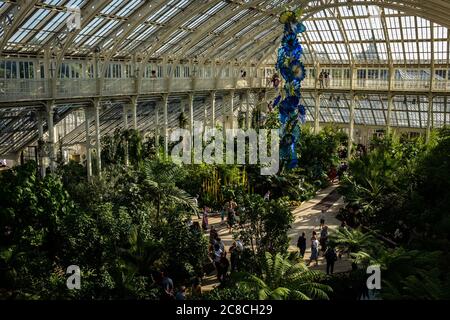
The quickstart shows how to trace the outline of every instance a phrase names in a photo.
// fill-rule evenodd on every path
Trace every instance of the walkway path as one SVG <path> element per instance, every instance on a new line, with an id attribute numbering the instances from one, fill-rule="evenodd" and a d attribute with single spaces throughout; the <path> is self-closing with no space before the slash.
<path id="1" fill-rule="evenodd" d="M 314 229 L 320 235 L 319 229 L 320 217 L 322 208 L 326 210 L 325 217 L 325 223 L 329 228 L 331 232 L 339 227 L 340 221 L 335 217 L 339 210 L 344 205 L 342 197 L 336 192 L 337 184 L 334 184 L 318 192 L 314 198 L 305 202 L 300 206 L 293 210 L 294 218 L 291 229 L 287 232 L 291 240 L 289 251 L 298 251 L 296 244 L 299 236 L 304 231 L 307 237 L 307 249 L 305 255 L 305 262 L 308 264 L 311 250 L 310 247 L 311 243 L 310 238 Z M 218 231 L 219 236 L 224 243 L 227 252 L 233 241 L 232 234 L 228 231 L 226 220 L 222 223 L 220 217 L 210 217 L 209 222 L 210 226 L 214 226 Z M 214 273 L 203 278 L 202 288 L 204 292 L 211 290 L 219 284 Z M 334 272 L 341 272 L 351 270 L 350 261 L 342 259 L 337 261 L 335 265 Z M 318 266 L 314 263 L 311 269 L 316 270 L 326 271 L 326 263 L 323 257 L 319 257 Z M 206 235 L 209 237 L 209 230 Z"/>

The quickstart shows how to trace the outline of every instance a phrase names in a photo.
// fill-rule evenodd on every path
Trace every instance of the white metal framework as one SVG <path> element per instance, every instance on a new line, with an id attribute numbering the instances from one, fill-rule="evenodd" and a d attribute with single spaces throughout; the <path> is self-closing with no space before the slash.
<path id="1" fill-rule="evenodd" d="M 272 74 L 282 29 L 278 21 L 279 14 L 288 7 L 303 7 L 307 32 L 301 36 L 308 75 L 304 82 L 304 102 L 308 109 L 307 118 L 318 128 L 320 122 L 348 123 L 382 128 L 399 127 L 428 130 L 450 123 L 450 106 L 447 101 L 450 87 L 450 16 L 450 0 L 186 0 L 44 0 L 0 1 L 0 156 L 16 157 L 19 152 L 39 138 L 45 138 L 51 145 L 49 155 L 60 138 L 66 146 L 86 141 L 86 128 L 91 127 L 94 139 L 123 125 L 123 110 L 130 110 L 136 127 L 144 131 L 152 131 L 162 123 L 166 136 L 170 126 L 176 125 L 177 110 L 192 101 L 192 119 L 220 119 L 229 109 L 229 97 L 236 97 L 230 107 L 255 107 L 267 104 L 273 96 L 266 79 Z M 322 70 L 330 73 L 327 83 L 319 83 L 318 75 Z M 57 125 L 58 135 L 45 136 L 49 125 Z M 67 23 L 75 18 L 74 8 L 80 9 L 79 25 Z M 93 121 L 83 125 L 85 108 Z M 250 103 L 241 103 L 241 96 L 249 97 Z M 88 149 L 100 151 L 100 146 L 89 145 Z M 163 118 L 155 120 L 157 109 Z M 240 111 L 232 109 L 236 117 Z M 248 74 L 243 79 L 242 70 Z"/>

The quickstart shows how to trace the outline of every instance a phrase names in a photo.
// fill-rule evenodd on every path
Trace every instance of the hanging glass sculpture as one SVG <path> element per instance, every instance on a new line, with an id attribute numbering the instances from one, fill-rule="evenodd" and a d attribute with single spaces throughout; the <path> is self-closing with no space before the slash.
<path id="1" fill-rule="evenodd" d="M 300 104 L 301 98 L 301 82 L 305 77 L 305 68 L 300 59 L 303 52 L 302 47 L 298 39 L 298 34 L 305 32 L 306 28 L 300 19 L 303 11 L 299 9 L 295 11 L 286 11 L 281 14 L 279 20 L 284 26 L 284 32 L 281 43 L 281 47 L 278 50 L 278 56 L 276 68 L 285 81 L 284 86 L 277 98 L 274 100 L 273 107 L 278 107 L 281 125 L 280 132 L 280 156 L 283 166 L 290 168 L 296 167 L 298 163 L 295 147 L 300 137 L 300 124 L 305 123 L 305 107 Z"/>

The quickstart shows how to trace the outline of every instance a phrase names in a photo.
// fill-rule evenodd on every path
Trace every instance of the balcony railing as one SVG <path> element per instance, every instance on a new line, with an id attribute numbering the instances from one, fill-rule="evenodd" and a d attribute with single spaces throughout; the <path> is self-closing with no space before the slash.
<path id="1" fill-rule="evenodd" d="M 51 79 L 9 79 L 0 81 L 0 101 L 18 101 L 57 98 L 92 97 L 98 94 L 97 86 L 101 83 L 97 79 L 57 79 L 55 97 L 51 89 L 52 84 Z M 157 78 L 153 79 L 143 78 L 140 84 L 140 94 L 148 94 L 174 92 L 181 92 L 234 89 L 259 88 L 273 87 L 269 78 L 257 77 L 235 78 Z M 137 93 L 137 84 L 135 78 L 126 78 L 122 79 L 105 79 L 101 82 L 102 87 L 101 94 L 107 96 L 128 95 Z M 323 89 L 350 90 L 350 79 L 332 79 L 324 80 L 322 85 L 313 78 L 306 78 L 302 83 L 302 89 Z M 431 83 L 427 80 L 394 80 L 392 84 L 392 90 L 396 91 L 413 92 L 428 92 Z M 353 84 L 353 90 L 364 90 L 385 91 L 389 90 L 389 81 L 378 79 L 354 79 Z M 434 80 L 433 91 L 446 92 L 450 90 L 450 80 Z"/>

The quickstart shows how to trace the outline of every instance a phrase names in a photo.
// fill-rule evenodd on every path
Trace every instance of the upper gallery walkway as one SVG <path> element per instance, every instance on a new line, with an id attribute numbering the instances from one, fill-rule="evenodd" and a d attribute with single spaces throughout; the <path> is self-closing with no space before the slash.
<path id="1" fill-rule="evenodd" d="M 82 79 L 76 78 L 58 79 L 53 90 L 51 79 L 6 79 L 0 80 L 0 102 L 21 102 L 56 99 L 56 100 L 101 98 L 126 97 L 137 95 L 141 96 L 174 93 L 183 93 L 199 91 L 210 91 L 256 89 L 272 88 L 269 78 L 251 77 L 253 78 L 161 78 L 137 80 L 133 78 L 105 79 L 101 81 L 97 79 Z M 345 92 L 356 91 L 374 93 L 411 94 L 426 94 L 430 93 L 447 94 L 450 90 L 450 81 L 436 81 L 431 88 L 429 81 L 421 80 L 395 80 L 390 83 L 386 80 L 377 80 L 359 79 L 351 84 L 349 79 L 330 79 L 321 85 L 319 81 L 314 79 L 305 79 L 302 84 L 302 88 L 306 91 L 339 92 Z"/>
<path id="2" fill-rule="evenodd" d="M 167 63 L 140 66 L 123 62 L 115 62 L 100 68 L 93 65 L 88 61 L 64 61 L 58 69 L 50 60 L 44 63 L 38 59 L 21 60 L 10 58 L 0 61 L 0 75 L 0 103 L 15 103 L 20 104 L 39 101 L 74 102 L 96 98 L 113 99 L 129 98 L 131 96 L 143 97 L 156 95 L 212 91 L 245 90 L 260 90 L 273 88 L 272 75 L 278 72 L 271 66 L 248 66 L 228 64 L 222 65 L 202 65 Z M 387 68 L 380 66 L 376 68 L 364 66 L 353 67 L 347 66 L 320 68 L 306 66 L 306 77 L 302 83 L 303 90 L 321 92 L 389 93 L 393 95 L 412 94 L 426 94 L 447 95 L 450 90 L 450 79 L 439 76 L 428 69 Z M 320 82 L 317 70 L 326 72 L 329 76 Z"/>

